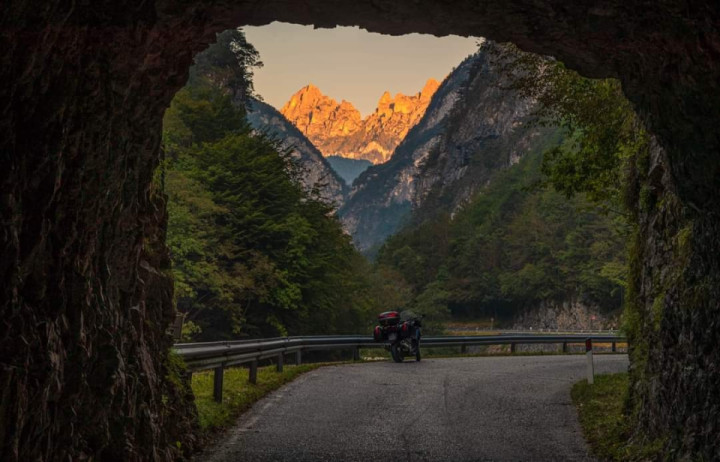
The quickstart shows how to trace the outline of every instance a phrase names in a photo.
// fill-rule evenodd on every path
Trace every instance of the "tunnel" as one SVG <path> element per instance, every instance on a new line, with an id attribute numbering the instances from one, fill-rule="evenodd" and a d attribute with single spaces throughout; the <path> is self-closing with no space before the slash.
<path id="1" fill-rule="evenodd" d="M 720 91 L 720 4 L 710 0 L 619 1 L 505 0 L 428 1 L 322 0 L 307 2 L 224 0 L 144 0 L 111 2 L 7 0 L 0 13 L 0 159 L 0 307 L 0 394 L 1 459 L 6 460 L 172 460 L 194 443 L 192 394 L 176 376 L 178 367 L 167 357 L 171 343 L 165 332 L 174 315 L 170 262 L 165 242 L 166 209 L 164 196 L 153 187 L 153 173 L 161 158 L 162 115 L 176 92 L 185 84 L 192 59 L 227 28 L 280 21 L 321 27 L 354 26 L 389 35 L 416 33 L 473 36 L 513 42 L 523 50 L 553 56 L 587 78 L 617 78 L 654 140 L 650 157 L 642 160 L 635 200 L 638 223 L 631 258 L 630 318 L 631 366 L 630 404 L 637 424 L 635 438 L 662 441 L 671 457 L 711 457 L 720 453 L 720 407 L 720 348 Z"/>

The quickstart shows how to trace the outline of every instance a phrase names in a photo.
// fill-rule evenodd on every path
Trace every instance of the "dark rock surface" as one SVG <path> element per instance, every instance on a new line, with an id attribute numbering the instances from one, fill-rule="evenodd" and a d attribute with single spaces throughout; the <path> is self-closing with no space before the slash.
<path id="1" fill-rule="evenodd" d="M 74 459 L 119 460 L 169 460 L 180 437 L 188 448 L 188 406 L 165 406 L 164 401 L 182 400 L 163 370 L 170 340 L 163 333 L 172 316 L 172 292 L 163 243 L 164 207 L 150 192 L 153 171 L 158 162 L 162 114 L 176 90 L 184 84 L 193 54 L 202 50 L 220 30 L 244 24 L 261 25 L 275 20 L 320 26 L 357 25 L 377 32 L 397 34 L 413 32 L 472 35 L 512 41 L 525 50 L 553 55 L 588 77 L 619 77 L 625 91 L 657 139 L 662 155 L 641 169 L 642 226 L 637 239 L 641 246 L 635 277 L 638 330 L 632 355 L 636 372 L 633 398 L 644 423 L 637 428 L 666 439 L 671 456 L 711 459 L 720 453 L 718 393 L 720 354 L 717 344 L 720 327 L 720 200 L 720 5 L 715 0 L 635 1 L 488 0 L 375 2 L 356 0 L 303 2 L 222 0 L 198 2 L 159 1 L 79 2 L 8 0 L 0 13 L 0 354 L 0 431 L 2 460 Z"/>

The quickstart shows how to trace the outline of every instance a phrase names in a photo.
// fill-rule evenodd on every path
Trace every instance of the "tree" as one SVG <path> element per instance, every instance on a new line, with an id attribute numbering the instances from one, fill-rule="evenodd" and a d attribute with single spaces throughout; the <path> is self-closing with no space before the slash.
<path id="1" fill-rule="evenodd" d="M 252 89 L 249 68 L 260 60 L 239 30 L 218 35 L 218 43 L 199 56 L 188 85 L 176 95 L 164 118 L 163 136 L 166 160 L 163 166 L 165 189 L 169 199 L 168 243 L 172 253 L 174 275 L 177 282 L 177 304 L 195 326 L 191 334 L 195 339 L 216 340 L 241 336 L 268 336 L 309 333 L 356 333 L 367 326 L 372 312 L 380 301 L 373 296 L 375 280 L 369 273 L 371 268 L 353 247 L 330 206 L 320 200 L 316 192 L 305 190 L 299 181 L 300 172 L 289 152 L 281 149 L 276 141 L 251 131 L 238 97 Z"/>
<path id="2" fill-rule="evenodd" d="M 612 79 L 597 80 L 585 78 L 566 68 L 563 63 L 547 57 L 520 51 L 514 44 L 504 44 L 495 48 L 495 62 L 511 81 L 509 88 L 538 101 L 536 114 L 540 123 L 564 128 L 569 135 L 563 144 L 546 151 L 543 158 L 542 171 L 548 183 L 568 197 L 584 192 L 590 200 L 607 211 L 626 214 L 628 176 L 632 162 L 636 159 L 646 157 L 649 149 L 649 137 L 628 100 L 624 97 L 619 81 Z"/>

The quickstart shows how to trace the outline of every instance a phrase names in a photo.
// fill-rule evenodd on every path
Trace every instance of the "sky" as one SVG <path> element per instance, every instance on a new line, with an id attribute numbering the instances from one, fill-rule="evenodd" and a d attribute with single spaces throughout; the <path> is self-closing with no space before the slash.
<path id="1" fill-rule="evenodd" d="M 276 22 L 266 26 L 243 28 L 247 39 L 259 51 L 264 67 L 255 70 L 254 83 L 256 92 L 268 103 L 279 109 L 286 103 L 295 92 L 309 83 L 314 84 L 326 95 L 340 101 L 344 99 L 352 103 L 364 116 L 373 112 L 382 93 L 387 90 L 393 95 L 399 92 L 409 95 L 419 92 L 430 77 L 441 81 L 465 58 L 477 49 L 477 39 L 452 36 L 440 38 L 428 35 L 414 34 L 399 36 L 389 36 L 370 32 L 354 27 L 339 27 L 332 29 L 314 29 L 310 26 L 302 26 Z"/>

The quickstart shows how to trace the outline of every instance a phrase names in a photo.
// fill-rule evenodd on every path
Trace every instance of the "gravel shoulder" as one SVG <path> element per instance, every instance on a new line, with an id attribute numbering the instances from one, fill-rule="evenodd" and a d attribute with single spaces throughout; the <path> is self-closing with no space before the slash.
<path id="1" fill-rule="evenodd" d="M 591 460 L 570 397 L 570 387 L 585 376 L 585 355 L 565 356 L 482 357 L 423 360 L 419 363 L 408 361 L 402 364 L 383 362 L 325 367 L 306 374 L 255 404 L 238 422 L 225 438 L 199 456 L 198 460 L 215 462 L 238 461 L 362 461 L 385 460 L 421 461 L 582 461 Z M 595 373 L 621 372 L 627 369 L 628 361 L 626 355 L 595 355 Z"/>

